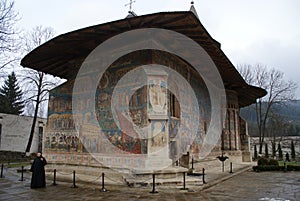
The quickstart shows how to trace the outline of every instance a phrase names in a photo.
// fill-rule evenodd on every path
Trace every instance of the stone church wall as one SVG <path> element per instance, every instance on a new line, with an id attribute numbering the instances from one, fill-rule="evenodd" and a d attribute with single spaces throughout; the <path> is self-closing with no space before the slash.
<path id="1" fill-rule="evenodd" d="M 137 138 L 128 135 L 124 131 L 128 130 L 133 131 L 133 126 L 120 111 L 111 111 L 111 103 L 112 95 L 114 90 L 121 90 L 124 96 L 119 98 L 119 105 L 122 106 L 129 102 L 130 114 L 135 127 L 142 127 L 147 126 L 148 122 L 147 111 L 148 98 L 146 86 L 141 87 L 130 96 L 132 86 L 139 86 L 139 80 L 135 80 L 130 86 L 116 86 L 119 80 L 130 71 L 140 66 L 154 63 L 169 67 L 181 74 L 191 85 L 198 100 L 200 115 L 200 119 L 198 132 L 191 147 L 189 139 L 182 135 L 180 141 L 175 140 L 180 122 L 176 100 L 170 103 L 172 93 L 169 93 L 168 123 L 167 126 L 171 159 L 176 160 L 180 154 L 185 154 L 191 151 L 196 158 L 202 146 L 203 138 L 207 133 L 207 128 L 209 127 L 210 113 L 211 108 L 208 91 L 203 80 L 191 66 L 175 56 L 168 53 L 150 50 L 135 52 L 121 58 L 111 65 L 105 72 L 101 79 L 96 92 L 95 108 L 96 114 L 92 114 L 88 109 L 90 106 L 90 100 L 84 97 L 84 93 L 77 96 L 73 100 L 77 107 L 82 108 L 83 113 L 74 115 L 72 113 L 72 93 L 74 80 L 69 80 L 64 84 L 51 91 L 50 95 L 48 121 L 44 145 L 45 152 L 48 157 L 49 162 L 67 164 L 95 165 L 104 164 L 126 164 L 129 166 L 138 166 L 144 154 L 147 154 L 147 148 L 148 144 L 147 140 L 137 136 Z M 241 146 L 239 134 L 239 125 L 238 121 L 239 117 L 236 95 L 232 94 L 229 98 L 228 118 L 227 119 L 224 141 L 222 141 L 224 148 L 228 150 L 240 150 Z M 86 85 L 92 84 L 92 77 L 95 72 L 91 72 L 90 76 L 81 79 L 83 90 Z M 75 128 L 74 118 L 80 114 L 81 123 L 79 127 Z M 131 153 L 125 157 L 122 157 L 123 152 Z M 220 146 L 216 146 L 219 151 L 222 143 L 220 139 Z M 171 112 L 173 103 L 175 105 L 173 113 Z M 95 123 L 90 119 L 97 119 Z M 112 153 L 116 156 L 120 157 L 111 157 Z M 119 120 L 115 121 L 114 116 Z M 121 125 L 122 130 L 118 129 Z"/>

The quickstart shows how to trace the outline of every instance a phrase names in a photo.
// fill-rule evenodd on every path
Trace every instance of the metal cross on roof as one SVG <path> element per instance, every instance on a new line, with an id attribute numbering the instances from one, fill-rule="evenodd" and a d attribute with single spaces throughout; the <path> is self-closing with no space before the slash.
<path id="1" fill-rule="evenodd" d="M 126 4 L 125 5 L 125 6 L 129 6 L 129 12 L 133 11 L 132 10 L 132 4 L 136 2 L 135 0 L 130 0 L 130 2 Z"/>

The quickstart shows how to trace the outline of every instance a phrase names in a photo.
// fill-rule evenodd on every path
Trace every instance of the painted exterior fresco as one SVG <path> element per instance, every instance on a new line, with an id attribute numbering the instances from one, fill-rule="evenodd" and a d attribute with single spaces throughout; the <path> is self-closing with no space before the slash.
<path id="1" fill-rule="evenodd" d="M 89 165 L 99 165 L 97 161 L 107 164 L 125 164 L 139 166 L 141 157 L 135 157 L 136 154 L 148 154 L 157 148 L 167 145 L 169 150 L 168 157 L 174 161 L 178 155 L 191 152 L 196 158 L 203 144 L 203 138 L 206 134 L 209 126 L 211 105 L 207 88 L 203 80 L 197 72 L 187 63 L 175 56 L 165 52 L 154 50 L 145 50 L 132 53 L 121 58 L 115 62 L 107 69 L 99 83 L 96 93 L 95 108 L 96 114 L 89 112 L 90 100 L 80 93 L 73 101 L 85 112 L 72 116 L 72 94 L 74 80 L 69 80 L 64 84 L 51 91 L 49 103 L 48 122 L 45 135 L 44 150 L 50 162 Z M 126 86 L 118 85 L 118 81 L 132 70 L 146 64 L 159 64 L 173 69 L 186 79 L 192 87 L 198 100 L 200 115 L 200 125 L 196 137 L 192 143 L 186 132 L 180 135 L 180 141 L 175 139 L 181 121 L 180 116 L 182 111 L 177 99 L 167 88 L 168 78 L 161 79 L 148 79 L 148 86 L 141 86 L 142 78 L 134 80 Z M 216 151 L 223 149 L 236 150 L 240 148 L 239 131 L 239 121 L 238 106 L 233 109 L 228 109 L 228 115 L 224 132 Z M 147 139 L 136 131 L 150 124 L 151 131 L 146 131 L 150 134 L 160 130 L 159 134 Z M 119 106 L 118 110 L 112 110 L 111 104 L 114 90 L 122 92 L 116 99 Z M 83 86 L 92 84 L 94 71 L 90 75 L 82 79 Z M 79 115 L 83 121 L 81 126 L 75 128 L 74 118 Z M 121 158 L 123 152 L 133 154 L 125 158 Z M 120 157 L 110 157 L 110 153 L 119 153 Z M 133 93 L 129 90 L 133 87 L 139 88 Z M 125 109 L 129 104 L 129 115 Z M 230 101 L 235 103 L 238 99 Z M 93 114 L 97 118 L 91 118 Z M 92 119 L 98 119 L 93 123 Z M 94 153 L 93 157 L 88 153 Z"/>

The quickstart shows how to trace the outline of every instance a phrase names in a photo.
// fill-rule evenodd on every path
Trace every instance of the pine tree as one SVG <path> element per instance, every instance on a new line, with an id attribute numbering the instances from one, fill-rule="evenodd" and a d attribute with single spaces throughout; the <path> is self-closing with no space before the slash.
<path id="1" fill-rule="evenodd" d="M 22 92 L 19 86 L 18 87 L 17 79 L 14 72 L 12 72 L 12 74 L 8 76 L 7 80 L 5 80 L 4 84 L 0 90 L 0 111 L 1 113 L 14 114 L 18 115 L 22 113 L 24 108 L 24 102 L 22 99 Z"/>
<path id="2" fill-rule="evenodd" d="M 276 155 L 276 142 L 272 142 L 272 157 L 275 157 Z"/>
<path id="3" fill-rule="evenodd" d="M 282 160 L 283 160 L 283 153 L 281 148 L 281 144 L 279 142 L 278 145 L 278 149 L 279 159 Z"/>
<path id="4" fill-rule="evenodd" d="M 254 145 L 254 160 L 257 160 L 258 156 L 257 147 L 258 146 Z"/>
<path id="5" fill-rule="evenodd" d="M 286 156 L 286 161 L 290 161 L 289 157 L 289 153 L 287 151 Z"/>
<path id="6" fill-rule="evenodd" d="M 265 157 L 268 158 L 269 158 L 268 148 L 268 144 L 265 144 Z"/>
<path id="7" fill-rule="evenodd" d="M 294 143 L 292 139 L 291 144 L 291 156 L 292 160 L 295 160 L 296 156 Z"/>

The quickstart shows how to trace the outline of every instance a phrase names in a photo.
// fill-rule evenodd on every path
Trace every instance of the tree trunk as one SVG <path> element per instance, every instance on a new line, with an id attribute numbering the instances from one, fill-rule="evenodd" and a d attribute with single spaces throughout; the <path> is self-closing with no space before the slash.
<path id="1" fill-rule="evenodd" d="M 264 141 L 262 129 L 262 103 L 260 99 L 257 103 L 256 101 L 256 111 L 257 123 L 259 135 L 259 154 L 262 154 L 263 145 Z"/>
<path id="2" fill-rule="evenodd" d="M 30 153 L 30 149 L 31 147 L 34 134 L 37 117 L 38 111 L 38 102 L 37 100 L 34 114 L 33 121 L 31 127 L 29 138 L 25 152 L 27 153 L 25 154 Z"/>
<path id="3" fill-rule="evenodd" d="M 41 71 L 41 74 L 39 74 L 39 78 L 38 89 L 36 99 L 36 104 L 34 114 L 33 120 L 30 132 L 29 138 L 25 152 L 25 154 L 30 153 L 30 149 L 31 147 L 34 134 L 36 122 L 37 121 L 38 111 L 39 107 L 42 87 L 43 77 L 44 74 Z"/>

